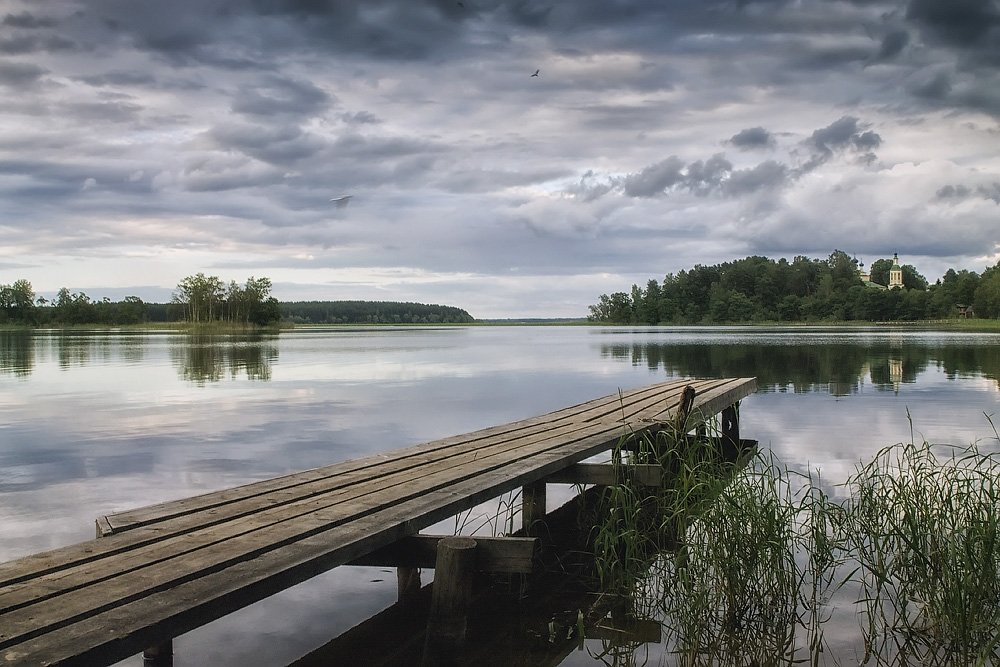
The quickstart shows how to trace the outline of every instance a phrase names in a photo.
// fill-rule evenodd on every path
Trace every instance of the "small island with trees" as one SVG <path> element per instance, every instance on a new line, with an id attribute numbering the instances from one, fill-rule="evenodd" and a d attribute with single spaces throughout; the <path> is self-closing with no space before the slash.
<path id="1" fill-rule="evenodd" d="M 198 273 L 184 278 L 178 283 L 170 303 L 148 303 L 136 296 L 128 296 L 117 302 L 109 299 L 93 300 L 84 293 L 62 288 L 52 300 L 36 295 L 29 280 L 21 279 L 10 285 L 0 285 L 0 326 L 73 326 L 77 325 L 120 326 L 175 322 L 201 328 L 269 328 L 284 324 L 435 324 L 471 323 L 476 320 L 466 311 L 457 307 L 414 303 L 355 301 L 318 301 L 281 303 L 271 295 L 271 279 L 250 277 L 242 285 L 232 280 L 227 286 L 219 277 Z"/>
<path id="2" fill-rule="evenodd" d="M 633 284 L 630 293 L 601 294 L 597 304 L 589 306 L 589 322 L 640 325 L 670 324 L 681 325 L 771 322 L 782 323 L 863 321 L 874 322 L 945 320 L 971 317 L 1000 319 L 1000 262 L 980 273 L 950 269 L 932 285 L 910 264 L 899 265 L 898 258 L 876 260 L 866 275 L 856 259 L 837 249 L 825 260 L 796 256 L 792 261 L 755 256 L 711 266 L 698 265 L 687 271 L 666 275 L 662 282 L 651 278 L 644 289 Z"/>

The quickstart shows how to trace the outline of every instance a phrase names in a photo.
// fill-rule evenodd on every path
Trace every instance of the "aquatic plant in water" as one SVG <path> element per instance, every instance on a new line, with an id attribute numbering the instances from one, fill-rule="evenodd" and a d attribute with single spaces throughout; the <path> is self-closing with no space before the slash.
<path id="1" fill-rule="evenodd" d="M 665 470 L 663 487 L 649 491 L 626 480 L 604 492 L 604 518 L 596 529 L 595 550 L 597 568 L 604 590 L 619 595 L 631 605 L 630 614 L 645 618 L 659 610 L 671 654 L 679 665 L 777 665 L 861 663 L 880 665 L 1000 665 L 1000 458 L 975 444 L 939 457 L 940 448 L 925 442 L 895 445 L 882 450 L 845 483 L 848 499 L 837 503 L 826 494 L 818 474 L 790 471 L 771 454 L 757 450 L 744 465 L 719 459 L 716 439 L 707 432 L 698 437 L 667 430 L 640 443 L 626 437 L 612 459 L 621 465 L 656 460 Z M 861 647 L 856 657 L 831 655 L 822 627 L 829 618 L 831 596 L 856 590 Z"/>

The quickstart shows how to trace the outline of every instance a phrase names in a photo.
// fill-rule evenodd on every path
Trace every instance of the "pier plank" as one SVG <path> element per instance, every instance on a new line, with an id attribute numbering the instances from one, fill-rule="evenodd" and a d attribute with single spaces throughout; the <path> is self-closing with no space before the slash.
<path id="1" fill-rule="evenodd" d="M 417 445 L 392 452 L 99 518 L 99 539 L 0 564 L 0 662 L 11 664 L 110 664 L 335 567 L 363 557 L 482 502 L 533 483 L 612 448 L 624 435 L 654 432 L 671 421 L 686 385 L 695 388 L 696 397 L 688 427 L 693 428 L 756 390 L 754 379 L 671 381 L 611 395 L 521 421 Z"/>

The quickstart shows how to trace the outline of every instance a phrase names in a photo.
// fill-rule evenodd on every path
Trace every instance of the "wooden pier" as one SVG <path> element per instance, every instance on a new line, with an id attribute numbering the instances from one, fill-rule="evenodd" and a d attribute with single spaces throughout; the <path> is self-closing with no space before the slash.
<path id="1" fill-rule="evenodd" d="M 523 489 L 523 519 L 527 525 L 545 513 L 545 484 L 551 481 L 613 482 L 606 469 L 579 464 L 614 447 L 624 435 L 654 432 L 676 423 L 678 412 L 686 412 L 684 429 L 693 429 L 721 412 L 723 440 L 740 441 L 734 405 L 757 389 L 754 378 L 672 381 L 614 394 L 537 417 L 327 467 L 98 518 L 98 539 L 0 564 L 0 664 L 37 667 L 45 665 L 109 665 L 147 649 L 169 654 L 170 639 L 338 566 L 355 562 L 404 559 L 400 553 L 432 548 L 437 538 L 417 536 L 420 530 L 512 490 Z M 476 559 L 480 568 L 524 570 L 534 545 L 522 539 L 484 547 Z M 404 548 L 407 540 L 423 547 Z"/>

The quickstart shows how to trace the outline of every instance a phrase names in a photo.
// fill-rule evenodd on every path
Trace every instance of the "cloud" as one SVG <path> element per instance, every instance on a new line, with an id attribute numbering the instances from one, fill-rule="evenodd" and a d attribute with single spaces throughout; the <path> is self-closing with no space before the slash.
<path id="1" fill-rule="evenodd" d="M 269 75 L 252 87 L 241 88 L 233 97 L 232 110 L 245 115 L 261 117 L 268 117 L 281 114 L 297 116 L 310 116 L 326 108 L 335 102 L 330 95 L 310 82 L 292 78 L 283 78 Z"/>
<path id="2" fill-rule="evenodd" d="M 925 34 L 949 45 L 964 48 L 970 48 L 979 40 L 984 38 L 996 27 L 1000 24 L 1000 14 L 994 0 L 911 0 L 906 11 L 906 18 L 920 25 Z"/>
<path id="3" fill-rule="evenodd" d="M 746 150 L 758 148 L 770 148 L 774 146 L 776 142 L 772 133 L 762 127 L 758 126 L 752 128 L 748 128 L 741 131 L 729 139 L 729 143 L 742 150 Z"/>
<path id="4" fill-rule="evenodd" d="M 326 295 L 321 264 L 343 272 L 457 276 L 449 293 L 461 299 L 516 273 L 520 290 L 536 275 L 553 275 L 554 302 L 562 300 L 559 284 L 582 280 L 597 293 L 620 289 L 613 277 L 661 274 L 769 250 L 825 257 L 834 246 L 872 255 L 901 235 L 915 249 L 940 245 L 960 261 L 1000 242 L 995 223 L 1000 179 L 1000 59 L 993 3 L 893 0 L 722 2 L 479 0 L 368 0 L 185 0 L 159 5 L 123 0 L 51 0 L 43 5 L 21 3 L 0 20 L 0 197 L 5 202 L 0 262 L 45 268 L 1 273 L 0 283 L 25 277 L 40 287 L 65 275 L 147 275 L 127 258 L 141 254 L 175 285 L 177 277 L 227 264 Z M 350 208 L 338 211 L 328 200 L 338 194 L 354 194 Z M 404 289 L 382 280 L 376 296 L 392 298 Z M 494 315 L 484 293 L 476 314 Z M 578 303 L 559 314 L 585 314 L 587 303 Z M 501 299 L 505 309 L 519 300 L 513 293 Z"/>
<path id="5" fill-rule="evenodd" d="M 27 11 L 23 11 L 18 14 L 6 14 L 2 21 L 2 25 L 16 28 L 33 29 L 53 27 L 59 23 L 56 20 L 50 17 L 35 16 Z"/>
<path id="6" fill-rule="evenodd" d="M 751 168 L 734 171 L 724 185 L 726 193 L 735 197 L 767 190 L 777 190 L 788 184 L 791 174 L 788 166 L 772 160 L 768 160 Z"/>
<path id="7" fill-rule="evenodd" d="M 898 30 L 890 30 L 885 36 L 882 41 L 878 52 L 875 57 L 875 61 L 888 61 L 900 54 L 910 41 L 910 37 L 908 31 L 900 29 Z"/>
<path id="8" fill-rule="evenodd" d="M 0 85 L 15 89 L 28 89 L 35 88 L 44 76 L 49 73 L 49 69 L 30 63 L 0 61 Z"/>
<path id="9" fill-rule="evenodd" d="M 625 176 L 622 182 L 622 187 L 625 194 L 631 197 L 651 197 L 662 195 L 667 189 L 684 182 L 684 176 L 682 172 L 685 164 L 678 156 L 674 155 L 643 169 L 642 171 Z"/>

